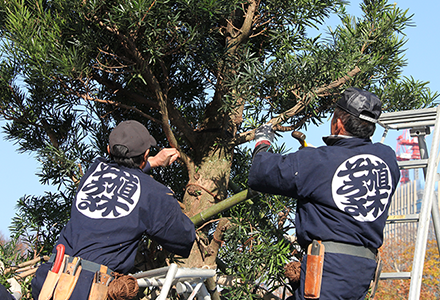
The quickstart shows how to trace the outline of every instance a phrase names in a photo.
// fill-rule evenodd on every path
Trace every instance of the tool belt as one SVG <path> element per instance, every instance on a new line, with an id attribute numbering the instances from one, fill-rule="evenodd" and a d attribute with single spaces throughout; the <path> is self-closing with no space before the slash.
<path id="1" fill-rule="evenodd" d="M 59 274 L 56 285 L 50 288 L 54 290 L 48 293 L 53 295 L 53 300 L 68 300 L 70 297 L 76 285 L 78 279 L 82 270 L 89 271 L 95 273 L 89 294 L 89 300 L 106 300 L 108 287 L 110 283 L 114 278 L 113 275 L 113 271 L 106 266 L 76 257 L 71 257 L 65 254 L 63 265 L 63 271 Z M 55 259 L 55 255 L 52 255 L 48 262 L 53 262 Z M 52 297 L 48 298 L 44 298 L 44 300 L 48 299 L 52 299 Z M 48 294 L 46 290 L 44 294 Z M 43 300 L 40 297 L 39 300 Z"/>
<path id="2" fill-rule="evenodd" d="M 343 243 L 330 241 L 319 241 L 313 240 L 312 244 L 309 245 L 307 253 L 306 275 L 305 279 L 304 294 L 305 299 L 317 299 L 320 297 L 320 293 L 322 281 L 323 266 L 324 260 L 324 253 L 332 253 L 343 254 L 370 259 L 376 261 L 377 264 L 374 278 L 370 286 L 372 287 L 373 295 L 377 287 L 377 284 L 381 268 L 380 258 L 377 249 Z"/>
<path id="3" fill-rule="evenodd" d="M 376 256 L 378 252 L 377 249 L 343 243 L 330 241 L 323 241 L 322 243 L 325 247 L 325 252 L 328 253 L 332 253 L 345 254 L 359 257 L 371 259 L 376 261 Z"/>
<path id="4" fill-rule="evenodd" d="M 95 273 L 100 270 L 102 265 L 97 263 L 92 262 L 84 259 L 81 259 L 80 264 L 82 266 L 82 270 L 90 271 L 91 272 Z M 49 258 L 48 263 L 53 263 L 55 259 L 55 254 L 53 254 L 50 256 L 50 260 Z M 74 257 L 69 257 L 71 256 L 66 255 L 67 259 L 66 263 L 70 263 L 73 261 Z M 107 270 L 107 274 L 112 275 L 110 274 L 114 272 L 112 270 L 108 268 Z"/>
<path id="5" fill-rule="evenodd" d="M 325 246 L 325 252 L 330 253 L 334 253 L 345 254 L 365 258 L 370 259 L 376 261 L 376 268 L 373 279 L 370 284 L 370 299 L 374 298 L 378 285 L 380 274 L 382 270 L 382 262 L 381 258 L 377 249 L 373 248 L 342 243 L 329 241 L 324 241 L 326 242 L 322 242 Z"/>

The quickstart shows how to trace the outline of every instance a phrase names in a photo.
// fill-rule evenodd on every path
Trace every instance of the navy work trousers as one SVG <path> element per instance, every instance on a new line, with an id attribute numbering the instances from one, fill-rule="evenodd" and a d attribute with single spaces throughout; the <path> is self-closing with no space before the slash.
<path id="1" fill-rule="evenodd" d="M 363 300 L 367 294 L 371 281 L 374 276 L 376 266 L 376 262 L 372 259 L 364 258 L 343 254 L 325 253 L 324 260 L 322 284 L 321 289 L 320 300 Z M 304 285 L 307 257 L 306 255 L 301 264 L 300 284 L 293 296 L 288 298 L 288 300 L 300 300 L 304 299 Z"/>

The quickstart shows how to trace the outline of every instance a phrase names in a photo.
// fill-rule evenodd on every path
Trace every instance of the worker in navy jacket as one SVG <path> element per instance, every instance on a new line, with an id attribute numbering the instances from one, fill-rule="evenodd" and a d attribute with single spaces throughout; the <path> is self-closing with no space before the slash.
<path id="1" fill-rule="evenodd" d="M 260 192 L 283 195 L 297 199 L 297 207 L 295 219 L 297 241 L 305 249 L 314 241 L 320 241 L 325 247 L 322 281 L 320 296 L 320 300 L 352 299 L 363 299 L 367 293 L 375 272 L 377 249 L 383 244 L 383 230 L 385 225 L 392 196 L 399 181 L 400 174 L 395 153 L 391 148 L 380 143 L 373 144 L 370 138 L 375 130 L 375 124 L 381 113 L 381 102 L 374 94 L 355 88 L 348 88 L 342 95 L 337 103 L 331 123 L 331 136 L 323 138 L 326 145 L 318 148 L 306 147 L 294 153 L 283 155 L 268 152 L 273 136 L 272 125 L 264 125 L 257 129 L 253 163 L 249 175 L 249 187 Z M 302 259 L 300 284 L 292 299 L 305 299 L 304 289 L 307 260 L 307 255 Z"/>
<path id="2" fill-rule="evenodd" d="M 156 145 L 156 141 L 142 124 L 136 121 L 126 121 L 119 124 L 110 134 L 108 149 L 111 159 L 98 158 L 82 178 L 72 207 L 71 218 L 61 233 L 57 244 L 64 244 L 65 253 L 72 257 L 80 257 L 84 263 L 76 286 L 70 299 L 87 300 L 90 287 L 95 271 L 86 269 L 94 264 L 103 265 L 116 272 L 126 274 L 133 268 L 139 241 L 145 232 L 168 251 L 185 257 L 189 256 L 195 237 L 194 223 L 182 212 L 178 202 L 170 189 L 154 180 L 146 171 L 153 167 L 168 166 L 179 157 L 179 152 L 173 148 L 164 149 L 153 157 L 149 157 L 150 147 Z M 38 295 L 47 273 L 52 264 L 48 263 L 39 268 L 32 283 L 33 298 L 38 300 Z"/>

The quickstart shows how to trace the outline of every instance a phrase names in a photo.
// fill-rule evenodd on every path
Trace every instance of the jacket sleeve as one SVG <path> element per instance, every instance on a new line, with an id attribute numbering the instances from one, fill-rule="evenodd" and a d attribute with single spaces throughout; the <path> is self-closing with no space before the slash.
<path id="1" fill-rule="evenodd" d="M 252 154 L 252 161 L 253 161 L 256 155 L 261 152 L 273 152 L 271 147 L 271 143 L 268 141 L 263 141 L 259 143 L 255 145 L 255 147 Z"/>
<path id="2" fill-rule="evenodd" d="M 184 257 L 188 257 L 195 239 L 195 228 L 193 222 L 183 213 L 177 200 L 174 196 L 171 190 L 163 186 L 161 189 L 156 191 L 154 198 L 150 202 L 148 216 L 144 221 L 146 225 L 148 235 L 166 249 L 166 250 Z"/>
<path id="3" fill-rule="evenodd" d="M 297 197 L 297 193 L 296 178 L 298 174 L 295 157 L 294 158 L 295 153 L 284 155 L 267 152 L 260 152 L 255 155 L 249 174 L 248 183 L 249 187 L 254 190 L 265 193 L 275 194 L 293 197 Z"/>

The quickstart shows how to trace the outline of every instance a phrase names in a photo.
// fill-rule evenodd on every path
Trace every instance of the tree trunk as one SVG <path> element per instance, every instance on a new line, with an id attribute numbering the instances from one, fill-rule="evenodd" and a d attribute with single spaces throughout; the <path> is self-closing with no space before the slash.
<path id="1" fill-rule="evenodd" d="M 207 153 L 201 161 L 196 167 L 195 175 L 189 180 L 184 197 L 185 213 L 191 217 L 205 210 L 226 198 L 227 194 L 227 189 L 230 173 L 232 158 L 232 150 L 227 150 L 224 148 L 219 147 Z M 227 220 L 220 222 L 214 234 L 215 239 L 208 241 L 207 232 L 212 226 L 206 226 L 198 230 L 196 242 L 194 244 L 190 256 L 184 263 L 186 267 L 196 267 L 200 268 L 204 267 L 215 268 L 216 266 L 215 261 L 226 226 Z"/>

